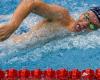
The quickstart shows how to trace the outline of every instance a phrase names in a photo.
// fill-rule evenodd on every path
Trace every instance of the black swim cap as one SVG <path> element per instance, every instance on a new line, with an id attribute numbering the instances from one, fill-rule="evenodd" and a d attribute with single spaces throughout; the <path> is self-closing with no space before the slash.
<path id="1" fill-rule="evenodd" d="M 100 23 L 100 6 L 98 7 L 93 7 L 89 9 L 94 12 L 97 17 Z"/>

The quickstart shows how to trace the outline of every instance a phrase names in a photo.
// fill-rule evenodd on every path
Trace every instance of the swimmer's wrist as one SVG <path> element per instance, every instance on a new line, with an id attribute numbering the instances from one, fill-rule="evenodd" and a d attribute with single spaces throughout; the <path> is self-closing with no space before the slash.
<path id="1" fill-rule="evenodd" d="M 13 22 L 9 22 L 9 26 L 12 30 L 16 30 L 20 25 L 15 21 L 11 21 Z"/>
<path id="2" fill-rule="evenodd" d="M 12 34 L 17 28 L 17 27 L 10 23 L 6 24 L 7 26 L 8 32 Z"/>

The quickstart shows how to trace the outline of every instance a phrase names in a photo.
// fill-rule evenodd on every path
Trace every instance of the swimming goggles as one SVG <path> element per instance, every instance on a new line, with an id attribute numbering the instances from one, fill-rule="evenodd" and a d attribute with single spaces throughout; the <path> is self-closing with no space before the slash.
<path id="1" fill-rule="evenodd" d="M 84 14 L 84 19 L 88 21 L 89 22 L 88 27 L 90 30 L 97 30 L 98 29 L 96 25 L 90 21 L 89 16 L 89 14 L 87 13 Z"/>

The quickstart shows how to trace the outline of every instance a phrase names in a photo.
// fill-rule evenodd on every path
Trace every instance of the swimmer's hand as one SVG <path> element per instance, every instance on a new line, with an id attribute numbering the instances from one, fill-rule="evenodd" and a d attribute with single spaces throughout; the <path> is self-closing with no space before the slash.
<path id="1" fill-rule="evenodd" d="M 10 27 L 7 23 L 7 25 L 0 25 L 0 42 L 5 40 L 9 38 L 10 36 L 14 31 L 13 29 L 12 31 L 11 25 Z"/>

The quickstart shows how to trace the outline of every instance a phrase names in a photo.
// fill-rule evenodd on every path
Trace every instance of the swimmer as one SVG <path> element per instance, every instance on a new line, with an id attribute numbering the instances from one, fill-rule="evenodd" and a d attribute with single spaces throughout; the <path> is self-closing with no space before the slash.
<path id="1" fill-rule="evenodd" d="M 99 27 L 100 29 L 100 7 L 94 7 L 89 10 L 81 15 L 78 20 L 74 20 L 73 17 L 71 17 L 68 10 L 60 6 L 52 4 L 47 4 L 45 3 L 41 0 L 21 0 L 20 4 L 19 5 L 15 11 L 11 19 L 7 24 L 1 25 L 0 26 L 0 41 L 3 41 L 9 38 L 13 32 L 17 29 L 25 18 L 31 13 L 37 14 L 38 15 L 44 18 L 43 20 L 35 25 L 35 27 L 31 27 L 33 28 L 28 32 L 23 35 L 13 37 L 14 40 L 22 41 L 26 39 L 29 37 L 32 32 L 34 32 L 39 29 L 45 27 L 53 27 L 62 26 L 68 30 L 68 31 L 73 32 L 80 32 L 85 29 L 85 30 L 89 31 L 93 31 L 98 29 Z M 40 32 L 39 34 L 41 34 Z M 25 37 L 26 35 L 26 38 Z"/>

